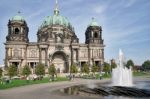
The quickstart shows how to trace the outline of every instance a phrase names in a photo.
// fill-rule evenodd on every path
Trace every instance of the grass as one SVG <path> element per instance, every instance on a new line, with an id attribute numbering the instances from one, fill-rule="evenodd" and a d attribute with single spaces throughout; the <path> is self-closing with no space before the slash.
<path id="1" fill-rule="evenodd" d="M 43 78 L 43 80 L 30 81 L 28 82 L 25 80 L 12 80 L 12 82 L 8 84 L 0 84 L 0 90 L 5 89 L 16 87 L 18 87 L 28 85 L 37 84 L 44 83 L 48 83 L 49 82 L 49 78 Z M 150 72 L 133 72 L 133 76 L 137 77 L 138 76 L 150 76 Z M 65 77 L 59 77 L 54 81 L 53 82 L 65 81 L 69 80 Z M 104 79 L 107 78 L 111 78 L 111 74 L 105 74 L 101 77 Z M 91 76 L 93 75 L 88 75 L 87 77 L 86 75 L 84 79 L 95 79 Z M 100 79 L 100 78 L 99 74 L 96 74 L 96 79 Z M 50 83 L 52 83 L 51 81 Z"/>
<path id="2" fill-rule="evenodd" d="M 150 72 L 133 72 L 133 76 L 150 76 Z"/>
<path id="3" fill-rule="evenodd" d="M 26 80 L 12 80 L 11 83 L 5 84 L 0 84 L 0 90 L 5 89 L 16 87 L 18 87 L 22 86 L 35 84 L 46 83 L 50 82 L 49 79 L 50 78 L 44 78 L 41 80 L 31 81 L 27 82 Z M 53 82 L 65 81 L 69 80 L 65 77 L 56 77 L 58 78 L 54 81 Z"/>

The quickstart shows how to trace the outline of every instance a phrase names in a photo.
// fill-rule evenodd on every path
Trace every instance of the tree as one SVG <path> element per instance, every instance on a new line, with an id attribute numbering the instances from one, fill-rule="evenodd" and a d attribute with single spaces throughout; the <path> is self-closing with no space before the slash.
<path id="1" fill-rule="evenodd" d="M 129 68 L 130 68 L 131 65 L 133 68 L 134 64 L 134 63 L 131 59 L 127 61 L 126 67 Z"/>
<path id="2" fill-rule="evenodd" d="M 70 72 L 73 73 L 77 73 L 78 71 L 77 66 L 74 64 L 70 66 Z"/>
<path id="3" fill-rule="evenodd" d="M 95 74 L 95 72 L 98 72 L 99 70 L 99 68 L 95 63 L 92 67 L 91 71 Z"/>
<path id="4" fill-rule="evenodd" d="M 45 68 L 43 64 L 41 63 L 40 63 L 36 66 L 35 70 L 35 74 L 40 76 L 45 75 Z"/>
<path id="5" fill-rule="evenodd" d="M 110 71 L 110 64 L 106 62 L 104 62 L 103 72 L 104 71 L 107 75 Z"/>
<path id="6" fill-rule="evenodd" d="M 28 65 L 25 65 L 23 69 L 22 74 L 23 75 L 26 77 L 31 74 L 31 71 Z"/>
<path id="7" fill-rule="evenodd" d="M 145 61 L 142 65 L 142 66 L 144 69 L 145 70 L 150 70 L 150 60 Z"/>
<path id="8" fill-rule="evenodd" d="M 8 69 L 8 74 L 10 78 L 17 75 L 17 67 L 14 65 L 10 65 Z"/>
<path id="9" fill-rule="evenodd" d="M 48 70 L 49 74 L 53 76 L 57 74 L 56 69 L 53 63 L 49 68 Z"/>
<path id="10" fill-rule="evenodd" d="M 117 64 L 115 63 L 111 63 L 111 68 L 113 69 L 117 67 Z"/>
<path id="11" fill-rule="evenodd" d="M 90 70 L 89 72 L 89 66 L 86 64 L 84 64 L 81 69 L 82 74 L 83 73 L 85 73 L 89 74 Z"/>
<path id="12" fill-rule="evenodd" d="M 0 69 L 0 79 L 2 76 L 3 71 L 1 67 Z"/>
<path id="13" fill-rule="evenodd" d="M 51 76 L 51 80 L 54 81 L 54 75 L 57 75 L 56 69 L 53 63 L 49 68 L 48 71 Z"/>

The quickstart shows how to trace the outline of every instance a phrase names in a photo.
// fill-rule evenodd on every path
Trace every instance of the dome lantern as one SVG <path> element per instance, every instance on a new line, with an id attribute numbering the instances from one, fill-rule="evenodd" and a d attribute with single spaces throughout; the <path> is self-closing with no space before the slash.
<path id="1" fill-rule="evenodd" d="M 66 17 L 60 15 L 59 13 L 58 0 L 56 0 L 56 2 L 54 3 L 56 3 L 54 11 L 54 14 L 51 16 L 47 16 L 42 23 L 42 24 L 39 29 L 43 28 L 44 27 L 51 25 L 61 25 L 65 27 L 69 27 L 67 28 L 72 27 L 70 23 Z"/>
<path id="2" fill-rule="evenodd" d="M 59 15 L 59 9 L 58 4 L 58 0 L 55 0 L 55 4 L 54 15 Z"/>

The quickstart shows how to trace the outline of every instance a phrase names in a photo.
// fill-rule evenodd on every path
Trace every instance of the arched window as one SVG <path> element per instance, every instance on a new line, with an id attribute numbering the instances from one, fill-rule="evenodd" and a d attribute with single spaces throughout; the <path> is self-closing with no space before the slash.
<path id="1" fill-rule="evenodd" d="M 96 31 L 94 34 L 95 39 L 96 38 L 98 38 L 98 33 Z"/>
<path id="2" fill-rule="evenodd" d="M 17 28 L 15 28 L 15 34 L 19 34 L 19 29 Z"/>

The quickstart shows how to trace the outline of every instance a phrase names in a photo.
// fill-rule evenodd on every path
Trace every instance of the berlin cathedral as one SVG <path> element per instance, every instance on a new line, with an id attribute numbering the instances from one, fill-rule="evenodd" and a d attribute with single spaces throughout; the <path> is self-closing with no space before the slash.
<path id="1" fill-rule="evenodd" d="M 47 71 L 47 68 L 53 64 L 54 64 L 56 68 L 58 73 L 69 73 L 70 71 L 70 66 L 75 63 L 79 70 L 85 63 L 89 66 L 91 67 L 95 64 L 98 66 L 102 66 L 104 62 L 104 41 L 102 38 L 102 27 L 98 25 L 94 18 L 91 21 L 91 23 L 89 23 L 87 28 L 85 32 L 85 43 L 79 43 L 79 39 L 75 33 L 74 27 L 71 24 L 66 17 L 60 15 L 60 13 L 57 0 L 56 1 L 55 7 L 54 9 L 54 13 L 52 16 L 48 16 L 45 18 L 43 22 L 40 26 L 37 31 L 37 42 L 30 42 L 28 38 L 29 28 L 26 21 L 25 21 L 24 17 L 19 14 L 18 14 L 10 19 L 9 18 L 8 27 L 8 35 L 6 36 L 5 49 L 5 66 L 7 67 L 13 64 L 17 67 L 19 71 L 24 67 L 22 66 L 28 65 L 30 68 L 33 75 L 35 72 L 35 68 L 38 63 L 41 63 L 45 65 L 45 71 Z"/>

